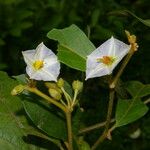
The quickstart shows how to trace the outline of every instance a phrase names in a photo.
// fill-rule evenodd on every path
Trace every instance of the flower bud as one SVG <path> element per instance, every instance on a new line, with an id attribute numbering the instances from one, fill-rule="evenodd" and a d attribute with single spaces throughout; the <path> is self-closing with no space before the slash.
<path id="1" fill-rule="evenodd" d="M 62 88 L 64 85 L 64 81 L 61 77 L 57 82 L 57 86 L 60 88 Z"/>
<path id="2" fill-rule="evenodd" d="M 83 87 L 83 83 L 78 80 L 74 81 L 73 80 L 72 86 L 74 90 L 76 90 L 81 91 Z"/>
<path id="3" fill-rule="evenodd" d="M 56 83 L 46 82 L 45 81 L 45 86 L 48 88 L 55 88 L 53 89 L 57 88 L 57 87 Z"/>
<path id="4" fill-rule="evenodd" d="M 61 89 L 58 87 L 56 83 L 54 83 L 46 82 L 45 85 L 48 89 L 54 89 L 61 93 L 62 93 Z"/>
<path id="5" fill-rule="evenodd" d="M 61 98 L 62 97 L 60 92 L 55 89 L 51 88 L 48 89 L 50 90 L 48 90 L 51 97 L 57 100 L 60 100 Z"/>
<path id="6" fill-rule="evenodd" d="M 15 87 L 14 88 L 11 92 L 11 96 L 12 94 L 14 96 L 19 94 L 22 93 L 25 88 L 23 85 L 20 84 Z"/>

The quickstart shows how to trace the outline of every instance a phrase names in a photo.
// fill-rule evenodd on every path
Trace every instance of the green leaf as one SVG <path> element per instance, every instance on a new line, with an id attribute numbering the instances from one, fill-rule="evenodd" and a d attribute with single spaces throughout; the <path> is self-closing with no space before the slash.
<path id="1" fill-rule="evenodd" d="M 128 100 L 123 100 L 121 99 L 118 101 L 116 113 L 116 122 L 115 127 L 117 127 L 129 124 L 129 123 L 133 122 L 138 119 L 145 115 L 147 113 L 148 109 L 148 108 L 139 98 L 136 98 Z"/>
<path id="2" fill-rule="evenodd" d="M 22 84 L 26 84 L 27 83 L 27 79 L 25 74 L 20 74 L 22 75 L 12 76 L 12 77 L 18 81 L 18 83 Z"/>
<path id="3" fill-rule="evenodd" d="M 150 84 L 145 85 L 138 81 L 129 81 L 131 82 L 127 82 L 125 85 L 128 92 L 134 97 L 142 97 L 146 96 L 150 94 Z"/>
<path id="4" fill-rule="evenodd" d="M 26 136 L 28 135 L 26 131 L 23 129 L 30 128 L 32 127 L 30 126 L 29 126 L 25 116 L 22 114 L 24 114 L 23 109 L 21 102 L 19 98 L 15 96 L 11 96 L 10 93 L 13 88 L 18 84 L 18 82 L 8 77 L 9 76 L 5 73 L 0 71 L 0 121 L 0 149 L 7 150 L 28 150 L 26 149 L 35 150 L 44 150 L 44 148 L 41 148 L 30 144 L 25 142 L 23 139 L 25 138 L 26 140 L 30 141 L 30 139 Z"/>
<path id="5" fill-rule="evenodd" d="M 38 128 L 44 132 L 48 135 L 52 137 L 64 140 L 68 139 L 67 138 L 67 134 L 66 136 L 67 131 L 65 121 L 63 117 L 59 115 L 57 111 L 56 110 L 52 110 L 52 108 L 47 106 L 43 103 L 41 102 L 39 97 L 36 98 L 36 101 L 33 100 L 33 99 L 25 97 L 23 102 L 24 106 L 24 108 L 27 114 L 32 121 L 37 127 Z"/>
<path id="6" fill-rule="evenodd" d="M 150 94 L 150 85 L 145 85 L 137 81 L 131 81 L 126 84 L 126 88 L 131 95 L 132 97 L 131 99 L 127 99 L 123 100 L 124 99 L 119 99 L 117 106 L 116 113 L 116 122 L 115 127 L 117 127 L 125 125 L 130 123 L 140 118 L 146 114 L 148 110 L 148 107 L 141 101 L 141 97 L 146 96 Z"/>
<path id="7" fill-rule="evenodd" d="M 128 16 L 126 15 L 131 15 L 139 21 L 145 25 L 149 27 L 150 27 L 150 19 L 143 19 L 135 15 L 135 14 L 128 10 L 120 10 L 118 11 L 113 11 L 108 14 L 113 15 L 123 15 Z"/>
<path id="8" fill-rule="evenodd" d="M 150 19 L 144 19 L 146 20 L 139 18 L 141 17 L 136 16 L 135 14 L 130 11 L 126 10 L 126 12 L 127 12 L 131 15 L 137 19 L 142 23 L 147 26 L 150 27 Z"/>
<path id="9" fill-rule="evenodd" d="M 57 54 L 60 61 L 65 64 L 72 68 L 82 71 L 85 71 L 86 65 L 86 56 L 90 54 L 95 48 L 95 47 L 92 43 L 82 31 L 75 25 L 71 25 L 70 27 L 63 29 L 54 29 L 49 32 L 48 32 L 47 36 L 51 39 L 56 40 L 59 42 L 58 50 L 58 54 Z"/>

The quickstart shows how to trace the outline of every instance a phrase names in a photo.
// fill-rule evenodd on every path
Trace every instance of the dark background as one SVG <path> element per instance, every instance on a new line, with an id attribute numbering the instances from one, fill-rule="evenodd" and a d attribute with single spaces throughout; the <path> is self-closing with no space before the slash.
<path id="1" fill-rule="evenodd" d="M 25 64 L 21 52 L 24 50 L 33 49 L 42 41 L 50 48 L 56 52 L 56 42 L 49 40 L 46 36 L 47 32 L 54 28 L 64 28 L 73 24 L 77 25 L 88 35 L 90 30 L 90 40 L 94 43 L 96 47 L 113 35 L 117 38 L 127 43 L 124 31 L 126 29 L 135 34 L 137 37 L 139 45 L 139 49 L 134 56 L 128 65 L 122 77 L 123 81 L 130 80 L 138 80 L 147 84 L 150 80 L 150 59 L 149 54 L 150 50 L 148 46 L 150 39 L 150 32 L 149 28 L 127 13 L 118 14 L 114 13 L 112 14 L 113 11 L 122 11 L 126 9 L 130 10 L 130 11 L 143 19 L 147 19 L 150 18 L 150 4 L 149 0 L 74 0 L 0 0 L 0 70 L 4 70 L 10 75 L 16 75 L 25 73 Z M 149 115 L 146 116 L 133 124 L 120 129 L 114 133 L 113 142 L 107 142 L 102 145 L 102 149 L 106 149 L 131 150 L 148 150 L 150 147 L 150 122 Z M 103 111 L 100 115 L 96 111 L 102 109 L 107 104 L 100 104 L 106 99 L 99 101 L 87 101 L 83 106 L 87 111 L 86 115 L 84 115 L 84 121 L 87 125 L 93 123 L 98 122 L 100 117 L 104 115 Z M 91 82 L 89 82 L 90 95 L 88 95 L 88 99 L 98 99 L 99 87 L 95 79 Z M 62 75 L 69 78 L 72 73 L 76 78 L 82 74 L 77 71 L 73 70 L 63 65 L 63 70 L 65 70 Z M 142 132 L 140 137 L 136 139 L 131 139 L 129 136 L 130 131 L 137 129 L 135 128 L 140 128 Z M 93 136 L 89 136 L 86 140 L 92 143 L 98 133 L 96 131 Z M 89 120 L 88 115 L 92 116 L 94 119 Z M 104 89 L 102 98 L 108 95 L 104 96 L 106 91 Z M 91 88 L 92 86 L 96 88 Z"/>

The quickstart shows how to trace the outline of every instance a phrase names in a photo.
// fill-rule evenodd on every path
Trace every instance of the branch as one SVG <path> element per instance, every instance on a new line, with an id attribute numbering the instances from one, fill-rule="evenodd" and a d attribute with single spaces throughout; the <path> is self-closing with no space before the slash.
<path id="1" fill-rule="evenodd" d="M 93 130 L 98 129 L 105 126 L 106 125 L 106 121 L 103 121 L 105 122 L 98 123 L 94 125 L 84 128 L 79 130 L 79 134 L 81 134 L 89 132 Z M 112 123 L 116 120 L 114 119 L 115 118 L 111 119 L 110 123 Z"/>

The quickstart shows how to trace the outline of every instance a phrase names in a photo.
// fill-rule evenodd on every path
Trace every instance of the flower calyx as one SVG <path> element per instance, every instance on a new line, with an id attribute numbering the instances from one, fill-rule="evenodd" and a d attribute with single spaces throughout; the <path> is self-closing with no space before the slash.
<path id="1" fill-rule="evenodd" d="M 15 96 L 21 93 L 25 90 L 25 86 L 21 84 L 20 84 L 16 86 L 15 86 L 11 92 L 11 95 Z"/>
<path id="2" fill-rule="evenodd" d="M 125 30 L 126 35 L 129 43 L 130 43 L 131 47 L 132 52 L 133 51 L 137 51 L 138 47 L 139 47 L 137 43 L 137 39 L 135 35 L 131 35 L 129 31 Z"/>

